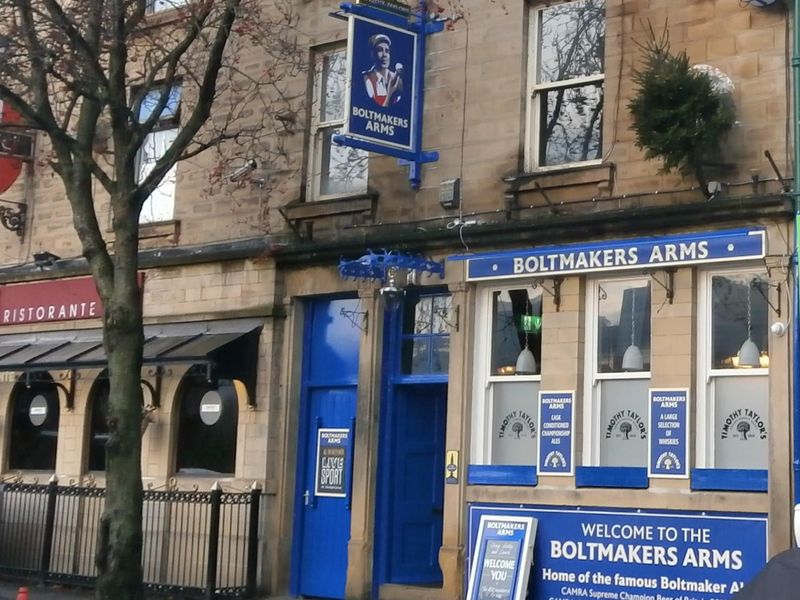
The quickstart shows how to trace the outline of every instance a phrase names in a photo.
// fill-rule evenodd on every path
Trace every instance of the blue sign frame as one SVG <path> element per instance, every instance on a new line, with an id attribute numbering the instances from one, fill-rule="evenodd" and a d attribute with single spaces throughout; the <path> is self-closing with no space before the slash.
<path id="1" fill-rule="evenodd" d="M 417 10 L 406 15 L 367 4 L 348 2 L 341 3 L 340 8 L 349 18 L 348 75 L 349 87 L 345 106 L 346 118 L 342 134 L 332 136 L 335 143 L 395 157 L 409 167 L 409 179 L 413 189 L 419 189 L 421 182 L 421 167 L 424 163 L 437 161 L 439 156 L 437 151 L 423 151 L 421 147 L 424 91 L 424 68 L 427 36 L 444 30 L 444 22 L 429 17 L 423 0 Z"/>
<path id="2" fill-rule="evenodd" d="M 689 406 L 689 390 L 684 388 L 680 389 L 662 389 L 650 388 L 649 393 L 649 427 L 650 435 L 648 447 L 648 477 L 685 479 L 689 477 L 688 459 L 689 455 L 688 417 L 690 413 Z"/>
<path id="3" fill-rule="evenodd" d="M 667 236 L 658 236 L 606 241 L 592 244 L 573 244 L 451 257 L 450 260 L 467 260 L 467 280 L 510 279 L 532 277 L 548 277 L 607 271 L 665 267 L 763 258 L 766 253 L 766 235 L 762 228 L 725 230 Z"/>
<path id="4" fill-rule="evenodd" d="M 538 475 L 569 476 L 574 475 L 574 391 L 539 391 L 539 423 L 538 450 L 539 464 L 537 470 Z"/>
<path id="5" fill-rule="evenodd" d="M 537 518 L 537 531 L 529 587 L 530 597 L 542 600 L 600 597 L 604 591 L 614 597 L 653 597 L 690 598 L 696 600 L 717 600 L 730 597 L 758 573 L 768 559 L 768 520 L 766 515 L 749 513 L 719 513 L 608 508 L 562 507 L 526 505 L 472 504 L 468 508 L 467 527 L 467 560 L 469 565 L 479 551 L 479 523 L 486 517 Z"/>
<path id="6" fill-rule="evenodd" d="M 467 597 L 468 600 L 524 600 L 526 595 L 536 529 L 536 519 L 528 516 L 482 516 L 478 527 L 476 560 L 472 561 L 470 572 Z"/>

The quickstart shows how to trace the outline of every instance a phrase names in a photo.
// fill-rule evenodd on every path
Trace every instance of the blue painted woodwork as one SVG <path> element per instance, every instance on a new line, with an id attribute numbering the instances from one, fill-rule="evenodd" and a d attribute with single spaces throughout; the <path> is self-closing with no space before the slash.
<path id="1" fill-rule="evenodd" d="M 647 489 L 649 486 L 649 480 L 646 467 L 627 467 L 577 466 L 576 471 L 576 487 L 596 487 Z"/>
<path id="2" fill-rule="evenodd" d="M 520 465 L 481 465 L 473 464 L 468 466 L 467 479 L 468 485 L 505 485 L 534 486 L 538 484 L 537 470 L 536 466 Z"/>
<path id="3" fill-rule="evenodd" d="M 768 492 L 768 471 L 756 469 L 704 469 L 696 468 L 691 470 L 691 489 L 701 491 L 735 491 Z"/>
<path id="4" fill-rule="evenodd" d="M 394 418 L 389 500 L 389 554 L 387 581 L 394 583 L 441 585 L 442 575 L 438 562 L 438 555 L 441 544 L 443 510 L 446 403 L 447 384 L 429 385 L 407 385 L 398 387 L 395 394 L 396 404 Z"/>
<path id="5" fill-rule="evenodd" d="M 438 562 L 442 533 L 446 412 L 447 398 L 447 366 L 435 361 L 433 352 L 427 354 L 428 367 L 413 375 L 402 374 L 403 340 L 413 340 L 421 337 L 411 320 L 415 318 L 414 306 L 420 297 L 408 293 L 403 309 L 386 315 L 384 336 L 382 400 L 378 476 L 378 498 L 376 518 L 375 565 L 373 596 L 377 597 L 377 587 L 383 583 L 438 586 L 442 584 L 442 575 Z"/>
<path id="6" fill-rule="evenodd" d="M 309 302 L 307 309 L 304 343 L 299 434 L 298 439 L 298 461 L 293 544 L 292 593 L 308 597 L 344 599 L 347 568 L 347 546 L 350 536 L 350 498 L 314 496 L 317 450 L 317 433 L 320 428 L 347 428 L 351 430 L 351 444 L 354 445 L 354 427 L 357 398 L 358 356 L 361 331 L 353 317 L 359 313 L 358 299 L 326 299 Z M 352 455 L 348 469 L 352 468 Z"/>

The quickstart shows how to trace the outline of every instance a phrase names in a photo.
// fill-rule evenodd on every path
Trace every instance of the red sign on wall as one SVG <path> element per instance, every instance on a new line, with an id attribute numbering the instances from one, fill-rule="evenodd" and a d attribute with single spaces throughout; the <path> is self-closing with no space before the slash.
<path id="1" fill-rule="evenodd" d="M 98 318 L 102 316 L 102 305 L 93 278 L 89 277 L 0 286 L 0 325 L 7 325 Z"/>

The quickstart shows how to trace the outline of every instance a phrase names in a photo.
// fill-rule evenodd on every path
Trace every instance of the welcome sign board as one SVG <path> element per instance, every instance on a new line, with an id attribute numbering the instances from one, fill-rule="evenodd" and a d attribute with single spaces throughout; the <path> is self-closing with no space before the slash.
<path id="1" fill-rule="evenodd" d="M 534 539 L 536 534 L 536 520 L 528 516 L 485 516 L 480 519 L 477 539 L 475 559 L 472 563 L 467 596 L 468 600 L 524 600 L 526 593 Z"/>
<path id="2" fill-rule="evenodd" d="M 530 517 L 538 522 L 529 595 L 537 600 L 577 600 L 583 598 L 647 598 L 707 600 L 726 599 L 743 587 L 765 565 L 767 558 L 767 516 L 758 514 L 710 513 L 693 513 L 673 511 L 641 511 L 633 509 L 486 505 L 470 505 L 468 520 L 468 559 L 481 561 L 480 523 L 486 519 Z"/>

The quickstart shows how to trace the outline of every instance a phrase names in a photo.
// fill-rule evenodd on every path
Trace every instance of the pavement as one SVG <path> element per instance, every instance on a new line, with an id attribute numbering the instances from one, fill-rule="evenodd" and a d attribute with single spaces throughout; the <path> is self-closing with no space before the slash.
<path id="1" fill-rule="evenodd" d="M 26 586 L 28 593 L 28 600 L 94 600 L 94 590 L 89 588 L 64 586 L 60 585 L 40 585 L 36 583 L 6 579 L 0 579 L 0 600 L 17 600 L 19 589 Z M 257 595 L 256 600 L 295 600 L 288 596 L 269 596 Z M 166 598 L 163 596 L 152 596 L 152 598 L 159 599 Z"/>

